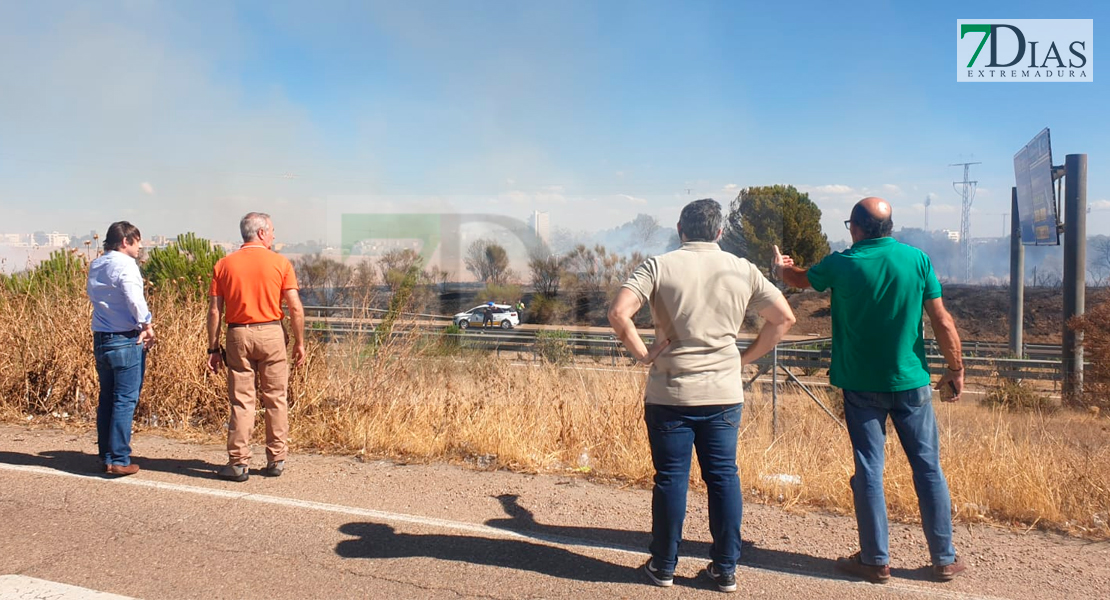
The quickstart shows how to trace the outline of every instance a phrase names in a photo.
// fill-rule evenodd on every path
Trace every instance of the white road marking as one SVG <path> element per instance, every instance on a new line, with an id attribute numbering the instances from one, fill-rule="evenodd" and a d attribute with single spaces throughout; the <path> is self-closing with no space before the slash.
<path id="1" fill-rule="evenodd" d="M 18 575 L 0 575 L 0 598 L 7 600 L 134 600 L 127 597 L 60 583 Z"/>
<path id="2" fill-rule="evenodd" d="M 648 556 L 644 549 L 575 538 L 530 532 L 525 533 L 482 525 L 436 518 L 268 495 L 154 481 L 131 477 L 113 478 L 64 472 L 44 467 L 0 463 L 0 470 L 4 470 L 39 475 L 72 478 L 111 485 L 124 485 L 266 504 L 362 517 L 382 522 L 411 524 L 477 534 L 494 538 L 540 541 L 567 548 L 599 549 L 641 557 Z M 881 587 L 928 597 L 955 600 L 981 599 L 986 600 L 1003 600 L 1003 598 L 927 588 L 900 582 L 892 581 Z M 833 580 L 808 572 L 777 567 L 771 568 L 741 564 L 740 569 L 751 569 L 855 586 L 871 586 L 866 582 Z M 0 598 L 8 598 L 6 594 L 0 593 Z M 697 558 L 709 559 L 705 556 Z"/>

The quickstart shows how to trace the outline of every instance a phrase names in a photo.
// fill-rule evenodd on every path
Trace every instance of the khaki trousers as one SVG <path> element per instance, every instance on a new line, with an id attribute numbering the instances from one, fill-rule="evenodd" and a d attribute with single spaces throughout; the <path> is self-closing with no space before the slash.
<path id="1" fill-rule="evenodd" d="M 256 387 L 265 409 L 266 453 L 269 462 L 285 460 L 287 452 L 288 424 L 288 411 L 287 392 L 289 369 L 287 361 L 285 333 L 281 323 L 228 328 L 226 339 L 226 364 L 231 408 L 227 444 L 230 464 L 248 465 L 251 455 L 250 440 L 254 426 L 256 406 Z"/>

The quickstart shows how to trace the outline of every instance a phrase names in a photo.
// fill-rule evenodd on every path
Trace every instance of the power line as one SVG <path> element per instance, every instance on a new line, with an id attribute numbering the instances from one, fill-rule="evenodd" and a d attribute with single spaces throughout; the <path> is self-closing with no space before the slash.
<path id="1" fill-rule="evenodd" d="M 954 191 L 962 197 L 962 208 L 960 236 L 965 262 L 964 283 L 971 283 L 973 261 L 970 228 L 970 214 L 976 187 L 978 182 L 969 180 L 970 165 L 982 164 L 981 162 L 952 163 L 948 166 L 963 166 L 963 182 L 953 182 Z"/>

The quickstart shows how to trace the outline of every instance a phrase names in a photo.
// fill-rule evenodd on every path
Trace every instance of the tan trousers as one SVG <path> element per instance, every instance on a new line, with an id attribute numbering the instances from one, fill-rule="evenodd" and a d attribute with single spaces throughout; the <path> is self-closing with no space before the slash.
<path id="1" fill-rule="evenodd" d="M 285 460 L 287 452 L 288 424 L 288 411 L 287 392 L 289 369 L 287 361 L 285 332 L 281 324 L 264 324 L 264 325 L 229 328 L 226 337 L 226 362 L 231 409 L 227 445 L 230 464 L 248 465 L 251 455 L 250 440 L 255 420 L 256 402 L 256 384 L 265 412 L 266 440 L 266 455 L 269 462 Z"/>

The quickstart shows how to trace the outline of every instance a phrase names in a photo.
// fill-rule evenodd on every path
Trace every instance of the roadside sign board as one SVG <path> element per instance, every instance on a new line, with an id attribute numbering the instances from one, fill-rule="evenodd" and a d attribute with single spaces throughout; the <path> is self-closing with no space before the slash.
<path id="1" fill-rule="evenodd" d="M 1022 243 L 1026 245 L 1059 245 L 1058 220 L 1052 174 L 1052 163 L 1049 128 L 1045 128 L 1014 156 L 1019 219 L 1021 228 Z"/>

